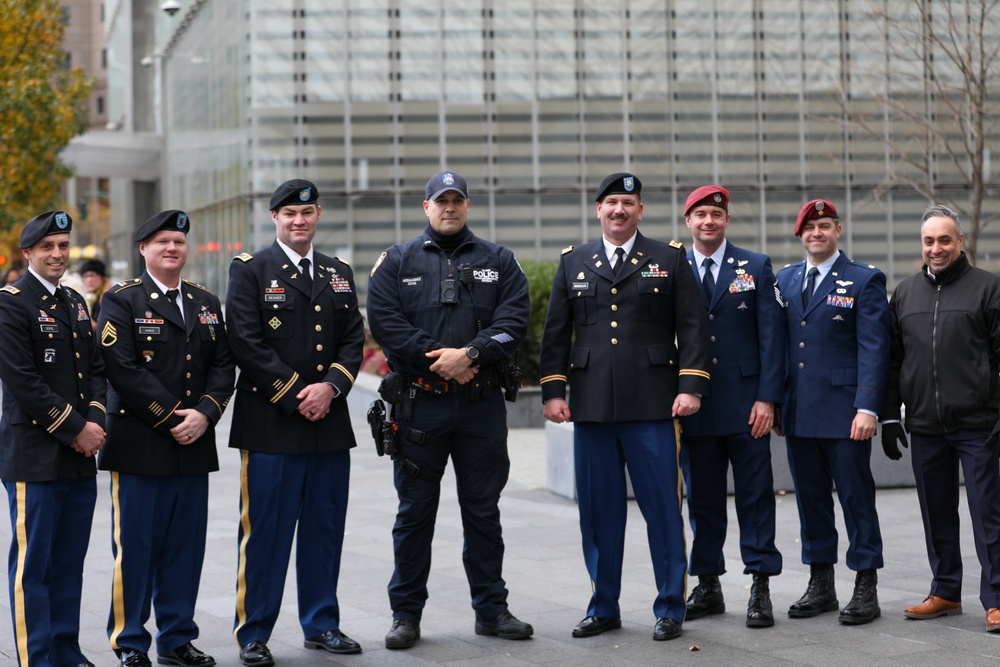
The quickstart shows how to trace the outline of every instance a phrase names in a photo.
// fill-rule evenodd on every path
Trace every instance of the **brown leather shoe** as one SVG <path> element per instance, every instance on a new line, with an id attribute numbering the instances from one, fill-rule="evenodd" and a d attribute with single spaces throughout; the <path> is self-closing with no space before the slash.
<path id="1" fill-rule="evenodd" d="M 929 596 L 920 604 L 908 607 L 904 611 L 904 617 L 912 619 L 928 619 L 951 615 L 958 615 L 962 614 L 962 607 L 961 602 L 952 602 L 936 596 Z M 1000 612 L 997 616 L 998 626 L 1000 630 Z"/>
<path id="2" fill-rule="evenodd" d="M 1000 631 L 1000 609 L 996 608 L 992 608 L 988 610 L 986 618 L 986 626 L 988 632 L 996 632 Z"/>

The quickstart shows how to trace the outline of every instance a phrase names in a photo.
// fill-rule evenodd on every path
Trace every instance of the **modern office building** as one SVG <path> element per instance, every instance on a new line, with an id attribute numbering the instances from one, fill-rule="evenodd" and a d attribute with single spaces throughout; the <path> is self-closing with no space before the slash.
<path id="1" fill-rule="evenodd" d="M 919 78 L 920 64 L 908 63 L 882 35 L 872 12 L 898 3 L 845 0 L 483 0 L 458 4 L 437 0 L 178 0 L 172 3 L 109 0 L 106 25 L 110 58 L 109 121 L 119 128 L 103 145 L 119 169 L 112 182 L 117 253 L 129 255 L 131 230 L 150 213 L 163 208 L 184 208 L 194 219 L 192 276 L 223 292 L 231 255 L 267 244 L 274 235 L 266 203 L 276 184 L 299 176 L 317 182 L 324 207 L 316 244 L 353 262 L 362 288 L 369 268 L 385 246 L 415 235 L 427 224 L 420 205 L 426 178 L 445 167 L 468 178 L 472 198 L 471 228 L 512 248 L 520 259 L 556 260 L 561 248 L 599 235 L 593 200 L 596 185 L 609 172 L 629 170 L 643 181 L 644 234 L 690 242 L 681 214 L 686 194 L 703 183 L 721 183 L 732 191 L 730 239 L 741 245 L 768 252 L 777 267 L 803 256 L 792 230 L 799 207 L 818 196 L 835 201 L 846 225 L 841 245 L 857 260 L 881 266 L 894 284 L 920 266 L 919 215 L 929 201 L 905 186 L 889 187 L 888 172 L 906 172 L 879 141 L 847 122 L 864 114 L 890 137 L 910 131 L 870 93 L 881 89 L 939 116 L 943 113 Z M 934 186 L 963 198 L 969 189 L 944 153 L 935 155 Z M 981 264 L 995 267 L 1000 237 L 988 228 L 980 241 Z M 987 213 L 1000 213 L 995 200 L 986 199 Z"/>

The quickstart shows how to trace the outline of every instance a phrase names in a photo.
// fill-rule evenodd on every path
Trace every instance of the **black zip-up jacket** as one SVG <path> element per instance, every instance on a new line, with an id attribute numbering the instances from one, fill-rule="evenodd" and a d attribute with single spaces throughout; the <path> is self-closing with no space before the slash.
<path id="1" fill-rule="evenodd" d="M 997 422 L 1000 401 L 1000 277 L 971 266 L 964 252 L 955 262 L 936 276 L 930 275 L 926 268 L 897 285 L 890 305 L 892 345 L 885 405 L 882 414 L 885 420 L 900 419 L 900 404 L 906 404 L 905 426 L 909 432 L 932 435 L 963 430 L 991 430 Z"/>

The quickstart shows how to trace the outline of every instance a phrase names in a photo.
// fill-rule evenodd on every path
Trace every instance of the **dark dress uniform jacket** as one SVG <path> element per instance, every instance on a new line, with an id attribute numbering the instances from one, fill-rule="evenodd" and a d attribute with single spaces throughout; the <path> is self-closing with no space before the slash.
<path id="1" fill-rule="evenodd" d="M 889 311 L 885 275 L 876 268 L 849 260 L 841 251 L 830 271 L 817 286 L 808 306 L 803 313 L 801 297 L 806 262 L 789 265 L 776 275 L 786 310 L 788 359 L 786 393 L 782 415 L 784 433 L 792 437 L 850 439 L 851 425 L 859 408 L 877 413 L 881 411 L 887 379 L 890 344 L 889 327 Z"/>
<path id="2" fill-rule="evenodd" d="M 341 260 L 314 251 L 313 284 L 308 291 L 299 271 L 276 241 L 268 248 L 255 253 L 238 255 L 231 264 L 226 309 L 230 325 L 229 344 L 240 370 L 230 446 L 248 451 L 287 454 L 343 451 L 356 446 L 346 398 L 359 370 L 363 354 L 364 332 L 351 267 Z M 295 397 L 306 385 L 326 381 L 340 392 L 332 401 L 329 415 L 317 422 L 310 422 L 297 412 L 300 401 Z"/>
<path id="3" fill-rule="evenodd" d="M 785 325 L 780 296 L 775 288 L 775 279 L 769 258 L 765 255 L 739 248 L 727 242 L 713 297 L 707 308 L 711 333 L 711 395 L 702 401 L 700 411 L 680 419 L 686 436 L 706 436 L 744 434 L 749 432 L 748 421 L 754 402 L 761 401 L 779 404 L 783 401 L 785 370 Z M 697 281 L 700 270 L 692 264 Z M 694 262 L 693 252 L 688 252 L 688 261 Z"/>
<path id="4" fill-rule="evenodd" d="M 669 420 L 677 392 L 707 395 L 709 390 L 709 330 L 704 302 L 681 243 L 656 242 L 637 233 L 633 248 L 619 274 L 615 277 L 600 240 L 564 251 L 554 281 L 545 324 L 540 368 L 543 400 L 565 398 L 567 378 L 572 387 L 569 402 L 574 421 L 615 422 L 643 420 Z"/>
<path id="5" fill-rule="evenodd" d="M 93 332 L 85 300 L 72 289 L 61 287 L 67 303 L 57 301 L 32 273 L 27 272 L 13 285 L 0 289 L 0 376 L 3 382 L 3 411 L 0 425 L 0 478 L 9 481 L 33 482 L 92 477 L 96 475 L 95 460 L 75 451 L 69 446 L 89 420 L 104 428 L 106 388 L 103 363 Z"/>
<path id="6" fill-rule="evenodd" d="M 233 391 L 235 367 L 228 348 L 225 326 L 219 298 L 199 285 L 184 280 L 183 293 L 184 320 L 177 306 L 169 301 L 145 272 L 141 278 L 120 283 L 105 294 L 98 327 L 110 388 L 108 394 L 108 438 L 99 455 L 99 469 L 135 474 L 172 475 L 205 473 L 219 470 L 214 426 L 218 423 Z M 181 408 L 199 410 L 209 419 L 210 427 L 195 443 L 182 446 L 171 436 L 170 429 L 184 421 L 175 411 Z"/>

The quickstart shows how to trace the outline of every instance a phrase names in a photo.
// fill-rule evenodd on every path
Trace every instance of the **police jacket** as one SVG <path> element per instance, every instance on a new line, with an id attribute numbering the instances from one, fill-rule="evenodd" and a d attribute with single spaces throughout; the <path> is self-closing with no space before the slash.
<path id="1" fill-rule="evenodd" d="M 409 242 L 391 247 L 380 256 L 372 270 L 368 285 L 367 306 L 368 322 L 374 339 L 384 348 L 387 360 L 393 369 L 410 375 L 442 380 L 428 369 L 434 361 L 424 354 L 435 349 L 474 346 L 480 350 L 479 365 L 486 367 L 503 360 L 517 349 L 526 335 L 530 311 L 527 280 L 509 249 L 477 237 L 467 227 L 457 233 L 463 236 L 459 246 L 450 254 L 444 252 L 427 231 Z M 442 303 L 444 289 L 442 281 L 453 280 L 454 303 Z"/>
<path id="2" fill-rule="evenodd" d="M 98 328 L 109 384 L 107 441 L 99 456 L 99 469 L 146 475 L 173 475 L 203 473 L 219 470 L 214 427 L 220 419 L 233 391 L 235 367 L 227 345 L 225 324 L 219 299 L 200 285 L 184 280 L 180 299 L 184 309 L 183 321 L 177 305 L 170 302 L 145 272 L 141 278 L 120 283 L 105 293 Z M 208 418 L 209 428 L 196 442 L 186 445 L 179 444 L 169 431 L 183 421 L 176 409 L 197 409 Z"/>
<path id="3" fill-rule="evenodd" d="M 310 290 L 303 282 L 298 270 L 275 240 L 269 248 L 237 256 L 231 264 L 226 309 L 229 325 L 228 343 L 239 368 L 230 447 L 257 452 L 294 454 L 342 451 L 356 446 L 346 398 L 359 370 L 363 354 L 364 332 L 351 268 L 345 261 L 314 251 L 313 282 Z M 339 392 L 332 402 L 328 416 L 312 423 L 297 412 L 300 400 L 295 397 L 308 384 L 327 382 Z"/>
<path id="4" fill-rule="evenodd" d="M 892 329 L 892 351 L 883 419 L 900 419 L 900 404 L 906 404 L 905 424 L 908 431 L 923 434 L 938 434 L 964 430 L 990 430 L 997 421 L 1000 402 L 1000 277 L 971 266 L 964 252 L 957 260 L 935 277 L 923 270 L 901 282 L 894 291 L 890 306 Z"/>
<path id="5" fill-rule="evenodd" d="M 711 389 L 709 395 L 703 398 L 699 412 L 680 418 L 684 434 L 692 436 L 709 436 L 749 433 L 748 421 L 754 402 L 761 401 L 779 404 L 783 401 L 785 369 L 785 325 L 780 296 L 777 292 L 770 260 L 766 255 L 742 249 L 727 242 L 711 302 L 706 305 L 709 320 Z M 696 280 L 700 282 L 700 272 L 694 261 L 693 251 L 687 254 Z"/>
<path id="6" fill-rule="evenodd" d="M 807 438 L 845 439 L 850 437 L 852 422 L 860 408 L 877 414 L 883 404 L 889 356 L 889 311 L 884 274 L 876 268 L 849 260 L 844 253 L 840 251 L 830 271 L 816 287 L 808 306 L 803 310 L 801 298 L 806 262 L 800 262 L 784 268 L 776 275 L 785 310 L 788 354 L 785 398 L 782 410 L 782 425 L 785 435 Z"/>
<path id="7" fill-rule="evenodd" d="M 573 421 L 612 422 L 671 419 L 672 405 L 678 392 L 709 395 L 709 326 L 701 289 L 694 277 L 681 242 L 655 242 L 639 233 L 620 273 L 615 277 L 600 240 L 564 250 L 554 280 L 544 328 L 540 363 L 542 399 L 565 398 L 567 382 L 571 388 L 569 404 Z"/>
<path id="8" fill-rule="evenodd" d="M 2 417 L 0 421 L 0 478 L 8 481 L 35 482 L 96 476 L 95 460 L 73 450 L 70 446 L 89 420 L 104 428 L 106 388 L 104 366 L 83 297 L 70 288 L 62 287 L 65 302 L 50 296 L 48 290 L 29 270 L 13 285 L 0 289 L 0 378 L 3 384 Z"/>

